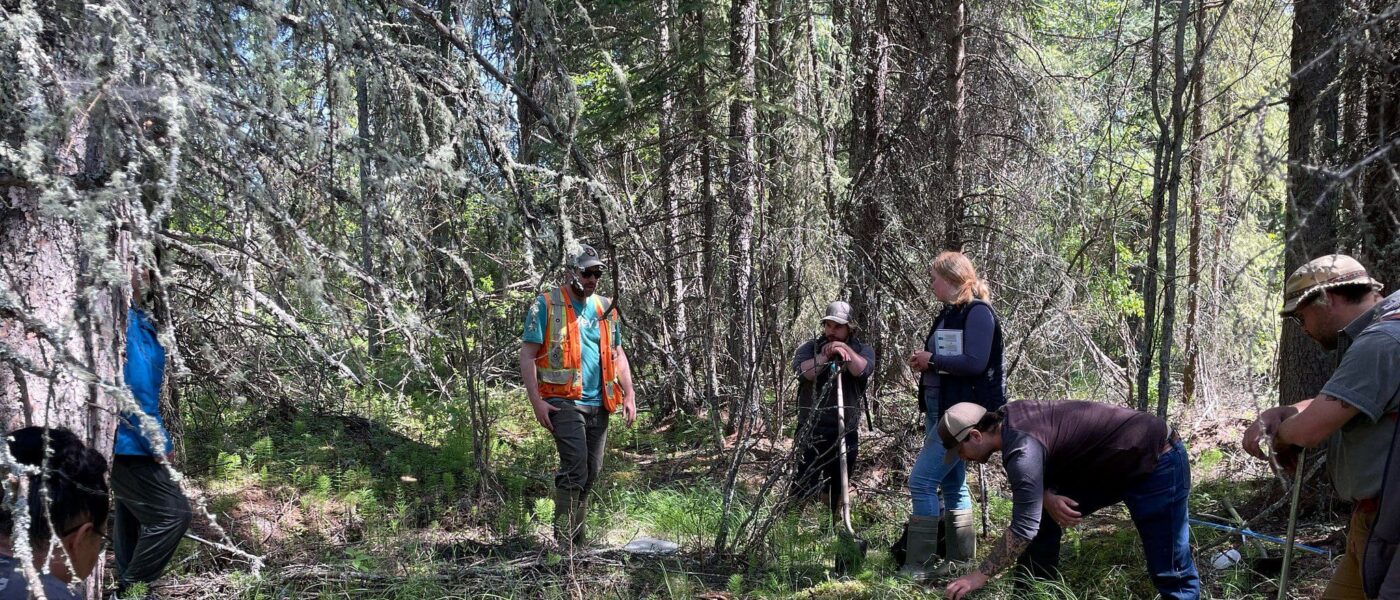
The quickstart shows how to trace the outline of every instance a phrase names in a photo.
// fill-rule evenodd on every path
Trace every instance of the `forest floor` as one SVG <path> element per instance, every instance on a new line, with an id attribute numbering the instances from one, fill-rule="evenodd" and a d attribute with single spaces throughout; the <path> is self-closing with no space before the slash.
<path id="1" fill-rule="evenodd" d="M 550 473 L 556 459 L 551 439 L 523 410 L 504 412 L 490 448 L 494 479 L 481 495 L 468 440 L 431 434 L 431 426 L 323 414 L 240 421 L 216 431 L 211 425 L 187 435 L 190 474 L 209 499 L 207 505 L 240 547 L 264 557 L 267 565 L 254 577 L 245 561 L 187 539 L 158 593 L 169 598 L 836 598 L 941 598 L 941 585 L 926 588 L 898 579 L 888 550 L 909 510 L 898 447 L 918 441 L 916 430 L 900 436 L 865 434 L 853 518 L 857 532 L 871 544 L 861 572 L 844 578 L 831 572 L 834 537 L 827 512 L 817 501 L 781 516 L 764 542 L 744 557 L 712 554 L 721 504 L 722 459 L 705 447 L 702 422 L 626 428 L 615 418 L 603 479 L 588 518 L 594 544 L 572 555 L 555 550 L 550 541 Z M 973 598 L 1149 598 L 1154 596 L 1144 570 L 1139 543 L 1125 509 L 1104 509 L 1065 535 L 1062 581 L 1042 584 L 1030 593 L 1016 593 L 1006 576 L 995 580 Z M 1192 516 L 1228 518 L 1227 503 L 1247 517 L 1273 506 L 1272 512 L 1251 525 L 1254 531 L 1284 537 L 1287 510 L 1281 485 L 1237 451 L 1238 419 L 1192 421 L 1181 428 L 1193 451 Z M 1277 576 L 1255 571 L 1260 549 L 1216 530 L 1197 526 L 1192 533 L 1207 598 L 1275 598 Z M 1300 520 L 1300 542 L 1341 554 L 1345 509 L 1309 501 Z M 1316 597 L 1332 569 L 1326 557 L 1300 552 L 1295 560 L 1292 598 Z M 1010 504 L 995 463 L 986 467 L 992 535 L 979 538 L 983 553 L 1009 518 Z M 620 547 L 642 535 L 678 543 L 681 550 L 664 558 L 627 554 Z M 1233 547 L 1245 558 L 1230 568 L 1212 569 L 1210 558 Z M 198 519 L 191 533 L 210 540 L 218 534 Z M 765 452 L 754 454 L 753 472 L 740 475 L 757 478 Z M 1280 545 L 1264 542 L 1264 550 L 1277 558 Z"/>

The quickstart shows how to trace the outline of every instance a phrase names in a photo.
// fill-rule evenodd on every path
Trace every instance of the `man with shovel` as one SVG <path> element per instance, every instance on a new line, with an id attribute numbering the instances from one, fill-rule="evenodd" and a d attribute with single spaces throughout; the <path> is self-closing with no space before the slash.
<path id="1" fill-rule="evenodd" d="M 798 421 L 795 439 L 802 451 L 796 478 L 798 493 L 804 497 L 816 492 L 817 486 L 822 485 L 828 495 L 830 505 L 835 510 L 843 490 L 836 489 L 839 478 L 840 428 L 845 432 L 847 474 L 853 473 L 859 444 L 858 425 L 868 379 L 875 367 L 875 350 L 855 337 L 851 321 L 852 306 L 842 300 L 829 303 L 822 321 L 822 334 L 799 347 L 793 359 L 793 366 L 799 378 L 798 399 Z M 844 425 L 838 419 L 837 392 L 843 399 Z M 840 386 L 835 385 L 839 374 Z"/>
<path id="2" fill-rule="evenodd" d="M 1242 442 L 1246 452 L 1265 460 L 1271 452 L 1284 468 L 1293 468 L 1300 448 L 1313 448 L 1327 441 L 1327 468 L 1340 497 L 1354 504 L 1347 535 L 1346 550 L 1321 598 L 1326 599 L 1364 599 L 1361 559 L 1380 511 L 1385 461 L 1395 435 L 1400 399 L 1400 291 L 1385 298 L 1379 292 L 1382 288 L 1352 256 L 1328 255 L 1313 260 L 1294 271 L 1285 282 L 1282 316 L 1294 322 L 1323 347 L 1338 352 L 1339 364 L 1317 397 L 1264 411 L 1245 432 Z"/>
<path id="3" fill-rule="evenodd" d="M 798 422 L 795 439 L 801 453 L 796 480 L 796 492 L 799 497 L 808 498 L 819 486 L 825 491 L 829 505 L 846 541 L 836 560 L 837 571 L 843 571 L 858 564 L 864 553 L 864 542 L 855 537 L 850 522 L 849 481 L 854 469 L 859 444 L 858 427 L 867 383 L 876 363 L 874 349 L 854 337 L 850 305 L 842 300 L 829 303 L 822 321 L 822 334 L 799 347 L 792 362 L 799 379 L 798 402 Z"/>

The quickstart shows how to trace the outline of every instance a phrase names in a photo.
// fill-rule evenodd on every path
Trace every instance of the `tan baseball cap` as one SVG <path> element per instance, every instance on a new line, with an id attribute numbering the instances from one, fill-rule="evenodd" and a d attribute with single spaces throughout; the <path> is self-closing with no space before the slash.
<path id="1" fill-rule="evenodd" d="M 944 447 L 950 450 L 964 440 L 987 412 L 985 408 L 979 404 L 968 402 L 952 405 L 941 417 L 938 424 L 938 433 Z"/>
<path id="2" fill-rule="evenodd" d="M 1279 315 L 1288 316 L 1315 295 L 1329 288 L 1350 285 L 1367 285 L 1379 291 L 1383 285 L 1369 276 L 1365 268 L 1355 259 L 1349 256 L 1340 254 L 1331 254 L 1314 259 L 1295 270 L 1286 280 L 1284 291 L 1284 303 Z"/>

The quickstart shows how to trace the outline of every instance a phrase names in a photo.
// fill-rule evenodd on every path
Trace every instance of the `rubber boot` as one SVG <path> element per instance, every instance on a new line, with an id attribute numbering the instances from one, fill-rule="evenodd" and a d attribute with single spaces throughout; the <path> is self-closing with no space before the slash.
<path id="1" fill-rule="evenodd" d="M 587 542 L 585 531 L 586 529 L 586 518 L 588 502 L 587 491 L 579 492 L 570 517 L 570 522 L 573 533 L 572 539 L 573 545 L 577 548 L 582 548 Z"/>
<path id="2" fill-rule="evenodd" d="M 580 534 L 581 527 L 578 519 L 582 514 L 580 497 L 582 493 L 578 490 L 556 489 L 554 499 L 555 503 L 554 516 L 554 539 L 561 549 L 569 549 L 575 545 L 575 537 Z"/>
<path id="3" fill-rule="evenodd" d="M 938 523 L 938 527 L 936 547 L 935 551 L 938 556 L 943 557 L 947 555 L 947 534 L 946 519 L 939 518 Z"/>
<path id="4" fill-rule="evenodd" d="M 944 510 L 942 522 L 946 543 L 945 559 L 932 574 L 937 577 L 947 577 L 967 568 L 976 557 L 975 514 L 972 509 Z"/>
<path id="5" fill-rule="evenodd" d="M 906 548 L 906 557 L 904 565 L 899 571 L 900 575 L 922 582 L 928 578 L 928 566 L 935 561 L 936 538 L 938 530 L 938 519 L 934 517 L 911 515 L 906 526 L 908 533 Z"/>

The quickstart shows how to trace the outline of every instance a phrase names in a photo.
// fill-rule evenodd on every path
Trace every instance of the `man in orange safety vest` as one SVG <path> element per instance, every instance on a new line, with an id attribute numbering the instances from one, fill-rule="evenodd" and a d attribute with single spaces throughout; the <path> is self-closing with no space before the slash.
<path id="1" fill-rule="evenodd" d="M 609 299 L 595 293 L 607 267 L 591 246 L 582 245 L 572 261 L 566 283 L 537 297 L 526 313 L 519 361 L 521 377 L 537 421 L 553 434 L 561 463 L 555 477 L 554 536 L 562 548 L 569 549 L 585 544 L 585 520 L 589 493 L 601 469 L 610 415 L 620 408 L 629 427 L 635 419 L 636 407 L 629 364 L 623 349 L 619 315 Z"/>

